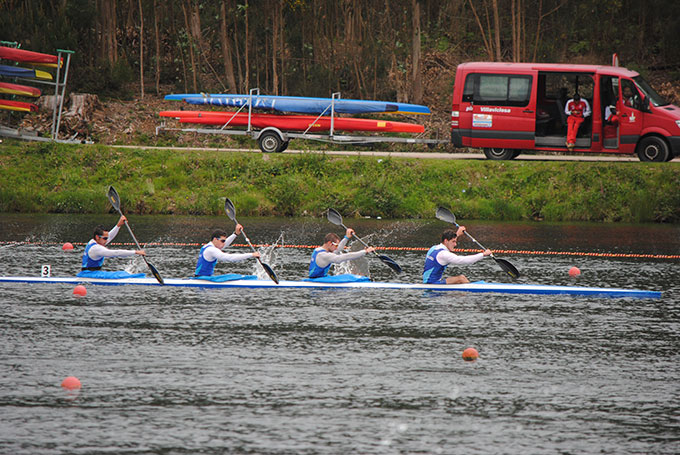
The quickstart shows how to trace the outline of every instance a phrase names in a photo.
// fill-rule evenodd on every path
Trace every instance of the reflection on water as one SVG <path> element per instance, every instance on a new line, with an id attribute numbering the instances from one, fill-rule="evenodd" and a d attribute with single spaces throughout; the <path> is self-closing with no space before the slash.
<path id="1" fill-rule="evenodd" d="M 428 293 L 405 291 L 263 289 L 210 290 L 89 286 L 86 298 L 73 297 L 72 286 L 0 284 L 2 355 L 0 359 L 1 452 L 16 454 L 108 453 L 314 453 L 675 453 L 680 435 L 676 420 L 680 412 L 680 273 L 677 260 L 555 255 L 503 255 L 523 272 L 522 282 L 664 290 L 661 300 L 611 299 L 592 297 Z M 490 248 L 541 251 L 680 254 L 680 228 L 671 226 L 563 225 L 463 222 L 477 239 Z M 86 242 L 97 223 L 115 224 L 116 216 L 4 215 L 0 218 L 0 242 L 26 241 L 32 244 L 0 244 L 0 275 L 39 275 L 41 264 L 51 264 L 53 275 L 68 276 L 78 270 L 83 245 L 68 253 L 59 249 L 62 242 Z M 130 223 L 139 241 L 167 243 L 147 246 L 150 259 L 166 278 L 191 275 L 200 246 L 215 228 L 233 228 L 227 217 L 132 217 Z M 285 280 L 305 277 L 312 249 L 292 246 L 318 246 L 327 231 L 342 233 L 323 219 L 240 219 L 253 242 L 287 246 L 262 248 L 263 258 Z M 362 238 L 377 246 L 426 248 L 437 242 L 444 223 L 437 221 L 345 220 Z M 378 280 L 420 281 L 424 251 L 388 250 L 405 271 L 397 276 L 377 259 L 368 256 L 358 266 Z M 485 260 L 463 270 L 471 279 L 509 280 L 492 260 Z M 112 258 L 106 265 L 146 272 L 144 261 Z M 254 261 L 218 265 L 219 272 L 253 273 Z M 70 374 L 79 377 L 84 388 L 74 396 L 58 386 Z M 477 363 L 462 362 L 461 352 L 472 345 L 481 353 Z M 576 264 L 583 274 L 574 280 L 566 272 Z M 122 231 L 117 241 L 131 241 Z"/>

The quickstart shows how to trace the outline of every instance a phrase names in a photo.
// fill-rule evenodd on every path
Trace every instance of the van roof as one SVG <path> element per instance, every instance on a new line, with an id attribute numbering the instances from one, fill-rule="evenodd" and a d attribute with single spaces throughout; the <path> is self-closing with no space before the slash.
<path id="1" fill-rule="evenodd" d="M 523 63 L 501 62 L 468 62 L 459 65 L 459 69 L 490 71 L 537 71 L 560 72 L 591 73 L 606 73 L 606 74 L 632 78 L 640 74 L 622 67 L 600 65 L 568 64 L 540 63 Z"/>

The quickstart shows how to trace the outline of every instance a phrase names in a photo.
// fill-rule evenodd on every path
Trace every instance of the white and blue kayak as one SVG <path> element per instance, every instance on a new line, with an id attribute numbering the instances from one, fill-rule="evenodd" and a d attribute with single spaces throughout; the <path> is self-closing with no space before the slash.
<path id="1" fill-rule="evenodd" d="M 168 278 L 164 280 L 164 286 L 215 289 L 258 288 L 311 289 L 354 289 L 431 291 L 487 293 L 562 295 L 596 296 L 603 297 L 661 298 L 662 292 L 634 289 L 526 284 L 478 282 L 456 285 L 444 285 L 413 283 L 379 282 L 365 281 L 336 283 L 330 282 L 300 281 L 281 281 L 278 285 L 269 280 L 249 279 L 242 279 L 220 282 L 197 279 L 186 279 Z M 73 277 L 0 277 L 1 283 L 42 283 L 61 284 L 122 285 L 161 286 L 155 278 L 104 279 Z"/>
<path id="2" fill-rule="evenodd" d="M 331 115 L 331 105 L 333 100 L 329 98 L 299 97 L 289 96 L 255 95 L 233 94 L 170 94 L 165 96 L 165 100 L 183 101 L 195 105 L 210 105 L 228 107 L 238 107 L 247 106 L 252 98 L 252 107 L 258 109 L 264 109 L 298 113 Z M 343 99 L 339 98 L 335 100 L 333 108 L 336 113 L 349 114 L 382 113 L 416 115 L 430 115 L 430 110 L 427 106 L 412 104 L 370 100 Z"/>

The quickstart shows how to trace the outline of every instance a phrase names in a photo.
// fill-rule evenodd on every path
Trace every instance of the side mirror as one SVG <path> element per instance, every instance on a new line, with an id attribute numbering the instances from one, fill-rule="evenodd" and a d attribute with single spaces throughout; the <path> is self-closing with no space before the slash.
<path id="1" fill-rule="evenodd" d="M 644 97 L 642 100 L 641 106 L 642 110 L 646 112 L 650 112 L 650 102 L 649 97 Z"/>

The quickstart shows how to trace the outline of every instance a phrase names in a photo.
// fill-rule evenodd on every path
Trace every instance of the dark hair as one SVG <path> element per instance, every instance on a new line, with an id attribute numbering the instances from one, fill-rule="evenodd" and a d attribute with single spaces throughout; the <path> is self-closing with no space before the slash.
<path id="1" fill-rule="evenodd" d="M 212 233 L 211 240 L 213 239 L 223 237 L 221 236 L 227 237 L 227 233 L 224 230 L 218 229 Z"/>
<path id="2" fill-rule="evenodd" d="M 442 242 L 446 240 L 450 240 L 456 238 L 457 238 L 457 233 L 455 230 L 451 229 L 446 229 L 442 234 L 441 239 L 442 237 Z"/>
<path id="3" fill-rule="evenodd" d="M 95 238 L 97 236 L 103 236 L 105 229 L 103 225 L 99 225 L 95 227 L 93 234 L 93 238 Z"/>
<path id="4" fill-rule="evenodd" d="M 336 242 L 340 240 L 340 238 L 337 234 L 333 233 L 329 233 L 325 236 L 324 240 L 324 244 L 330 242 Z"/>
<path id="5" fill-rule="evenodd" d="M 573 99 L 581 99 L 581 95 L 580 97 L 579 93 L 575 93 L 573 97 Z"/>

